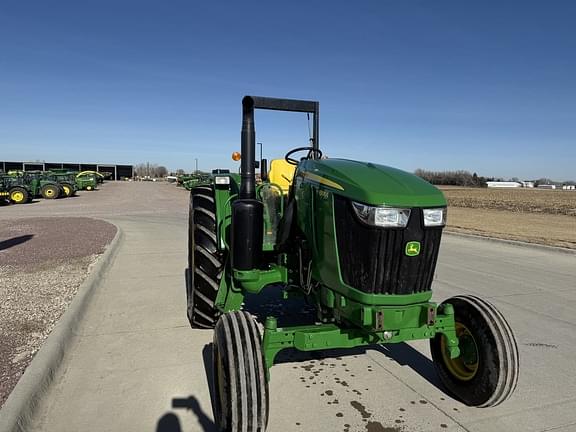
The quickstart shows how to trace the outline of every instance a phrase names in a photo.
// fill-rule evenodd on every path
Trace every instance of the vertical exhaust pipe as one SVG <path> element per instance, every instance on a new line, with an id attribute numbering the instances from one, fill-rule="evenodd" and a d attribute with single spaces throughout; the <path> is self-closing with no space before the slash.
<path id="1" fill-rule="evenodd" d="M 255 139 L 254 116 L 254 102 L 253 98 L 249 96 L 245 96 L 242 101 L 243 113 L 242 119 L 241 142 L 241 181 L 239 199 L 255 199 L 255 169 L 254 165 L 255 157 Z"/>
<path id="2" fill-rule="evenodd" d="M 232 255 L 232 267 L 236 270 L 248 270 L 257 269 L 260 265 L 263 241 L 263 204 L 256 199 L 255 174 L 255 139 L 254 116 L 254 99 L 247 95 L 242 102 L 243 108 L 241 138 L 241 180 L 239 198 L 232 203 L 231 245 Z"/>

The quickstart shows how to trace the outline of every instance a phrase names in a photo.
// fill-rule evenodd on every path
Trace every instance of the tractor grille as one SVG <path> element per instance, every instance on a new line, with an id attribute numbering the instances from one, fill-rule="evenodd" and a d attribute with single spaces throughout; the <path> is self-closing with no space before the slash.
<path id="1" fill-rule="evenodd" d="M 361 223 L 355 214 L 351 204 L 347 199 L 334 194 L 334 205 L 336 232 L 341 276 L 346 284 L 365 293 L 378 294 L 411 294 L 430 290 L 438 255 L 442 230 L 441 228 L 423 228 L 423 217 L 421 209 L 412 209 L 407 227 L 403 229 L 391 229 L 372 227 Z M 420 255 L 412 257 L 405 255 L 405 246 L 408 241 L 419 241 L 421 245 Z"/>

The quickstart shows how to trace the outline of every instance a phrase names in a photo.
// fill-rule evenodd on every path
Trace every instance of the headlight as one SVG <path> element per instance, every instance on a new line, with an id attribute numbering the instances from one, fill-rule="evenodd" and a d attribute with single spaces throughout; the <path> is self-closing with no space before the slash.
<path id="1" fill-rule="evenodd" d="M 424 224 L 426 227 L 443 226 L 446 224 L 447 209 L 445 208 L 423 209 Z"/>
<path id="2" fill-rule="evenodd" d="M 379 207 L 370 206 L 360 203 L 352 202 L 354 210 L 359 218 L 366 224 L 381 227 L 397 227 L 401 228 L 406 227 L 410 216 L 410 209 Z"/>
<path id="3" fill-rule="evenodd" d="M 230 183 L 230 177 L 228 176 L 216 176 L 215 179 L 215 184 L 220 185 L 229 185 Z"/>

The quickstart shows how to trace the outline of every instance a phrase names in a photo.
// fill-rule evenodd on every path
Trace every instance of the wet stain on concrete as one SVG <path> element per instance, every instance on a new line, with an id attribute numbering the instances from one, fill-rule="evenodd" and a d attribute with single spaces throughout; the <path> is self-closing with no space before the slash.
<path id="1" fill-rule="evenodd" d="M 428 403 L 426 400 L 419 400 L 420 404 L 424 404 L 424 405 Z"/>
<path id="2" fill-rule="evenodd" d="M 447 428 L 447 425 L 445 424 L 440 424 L 440 427 L 443 428 Z"/>
<path id="3" fill-rule="evenodd" d="M 379 422 L 368 422 L 366 425 L 366 431 L 369 432 L 399 432 L 402 430 L 396 427 L 385 427 Z"/>
<path id="4" fill-rule="evenodd" d="M 363 419 L 371 418 L 372 414 L 371 413 L 367 411 L 364 405 L 357 401 L 351 401 L 350 403 L 352 407 L 356 409 L 361 415 Z"/>

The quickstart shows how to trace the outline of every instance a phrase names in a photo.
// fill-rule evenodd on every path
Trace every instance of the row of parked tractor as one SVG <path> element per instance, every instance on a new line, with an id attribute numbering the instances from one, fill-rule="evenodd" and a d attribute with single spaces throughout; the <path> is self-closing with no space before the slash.
<path id="1" fill-rule="evenodd" d="M 106 178 L 106 173 L 101 173 L 94 171 L 85 171 L 79 172 L 62 169 L 56 169 L 48 171 L 10 171 L 6 173 L 0 172 L 0 200 L 16 204 L 24 204 L 30 202 L 36 198 L 50 199 L 65 198 L 70 197 L 75 195 L 77 191 L 83 190 L 92 191 L 97 189 L 98 184 L 103 182 Z"/>
<path id="2" fill-rule="evenodd" d="M 190 174 L 178 175 L 175 182 L 177 186 L 182 187 L 189 191 L 195 186 L 200 183 L 202 183 L 208 180 L 212 177 L 210 174 L 200 173 L 195 174 Z"/>

